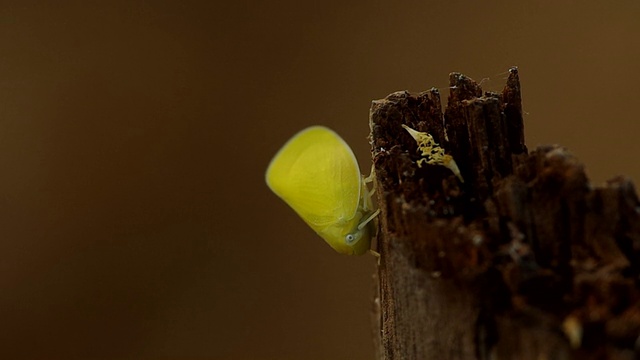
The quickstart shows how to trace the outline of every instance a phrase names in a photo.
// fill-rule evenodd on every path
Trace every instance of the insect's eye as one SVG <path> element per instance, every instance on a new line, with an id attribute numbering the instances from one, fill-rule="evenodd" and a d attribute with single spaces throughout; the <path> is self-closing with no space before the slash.
<path id="1" fill-rule="evenodd" d="M 356 239 L 355 235 L 351 234 L 347 234 L 345 237 L 345 240 L 347 244 L 352 244 Z"/>
<path id="2" fill-rule="evenodd" d="M 356 230 L 355 232 L 345 235 L 345 243 L 350 246 L 352 246 L 355 244 L 362 238 L 363 232 L 359 230 Z"/>

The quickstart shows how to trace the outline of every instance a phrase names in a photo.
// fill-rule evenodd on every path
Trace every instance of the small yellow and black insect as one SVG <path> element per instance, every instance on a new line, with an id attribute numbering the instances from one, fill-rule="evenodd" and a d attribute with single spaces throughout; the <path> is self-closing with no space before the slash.
<path id="1" fill-rule="evenodd" d="M 416 162 L 419 168 L 425 163 L 431 165 L 440 165 L 448 168 L 454 173 L 463 184 L 464 182 L 459 169 L 455 161 L 452 156 L 445 153 L 445 150 L 436 143 L 432 135 L 425 132 L 419 132 L 403 124 L 402 127 L 413 137 L 417 144 L 423 158 Z"/>

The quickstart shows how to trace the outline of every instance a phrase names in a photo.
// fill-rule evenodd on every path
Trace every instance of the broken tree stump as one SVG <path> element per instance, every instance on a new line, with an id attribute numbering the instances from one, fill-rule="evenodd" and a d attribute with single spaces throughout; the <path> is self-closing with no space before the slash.
<path id="1" fill-rule="evenodd" d="M 379 359 L 634 359 L 640 355 L 640 316 L 638 276 L 640 271 L 640 209 L 634 186 L 628 178 L 618 177 L 597 188 L 590 184 L 580 163 L 564 147 L 542 146 L 529 153 L 524 142 L 520 86 L 517 69 L 512 67 L 503 93 L 484 93 L 478 84 L 462 74 L 451 73 L 448 105 L 443 114 L 439 92 L 435 89 L 417 94 L 397 92 L 372 103 L 370 115 L 372 153 L 380 214 L 378 288 L 374 312 Z M 415 140 L 402 128 L 402 124 L 431 135 L 456 161 L 464 179 L 464 184 L 446 167 L 433 165 L 416 166 L 420 157 Z"/>

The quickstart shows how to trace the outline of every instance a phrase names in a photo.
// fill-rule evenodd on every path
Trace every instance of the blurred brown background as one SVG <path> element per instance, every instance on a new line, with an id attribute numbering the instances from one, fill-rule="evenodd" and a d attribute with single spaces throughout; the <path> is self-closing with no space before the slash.
<path id="1" fill-rule="evenodd" d="M 501 90 L 508 66 L 520 66 L 528 144 L 561 143 L 582 159 L 594 184 L 621 173 L 640 179 L 637 102 L 640 97 L 640 4 L 636 1 L 538 2 L 385 1 L 317 2 L 282 1 L 170 2 L 155 1 L 11 3 L 0 4 L 0 357 L 95 358 L 327 359 L 372 359 L 370 315 L 372 256 L 350 257 L 336 254 L 264 186 L 263 175 L 270 158 L 293 133 L 313 123 L 331 126 L 350 143 L 368 174 L 368 110 L 371 101 L 397 90 L 419 91 L 440 86 L 446 99 L 449 72 L 460 71 L 484 83 L 486 90 Z"/>

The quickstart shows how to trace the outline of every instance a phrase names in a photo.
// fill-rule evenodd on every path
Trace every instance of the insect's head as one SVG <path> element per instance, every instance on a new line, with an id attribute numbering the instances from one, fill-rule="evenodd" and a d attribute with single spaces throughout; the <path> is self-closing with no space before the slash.
<path id="1" fill-rule="evenodd" d="M 349 233 L 345 235 L 345 239 L 344 240 L 347 246 L 352 246 L 352 247 L 362 238 L 364 234 L 362 233 L 366 232 L 366 228 L 364 229 L 358 229 L 356 228 L 354 232 Z"/>
<path id="2" fill-rule="evenodd" d="M 365 253 L 370 247 L 370 237 L 371 231 L 369 226 L 358 228 L 360 216 L 356 216 L 350 221 L 332 225 L 318 232 L 326 241 L 330 246 L 340 253 L 350 255 L 360 255 Z"/>
<path id="3" fill-rule="evenodd" d="M 343 239 L 344 243 L 349 250 L 349 253 L 353 254 L 358 255 L 362 254 L 369 250 L 370 246 L 370 242 L 371 230 L 369 224 L 365 226 L 360 226 L 360 220 L 353 223 L 351 227 L 346 227 L 351 229 L 343 235 Z"/>

